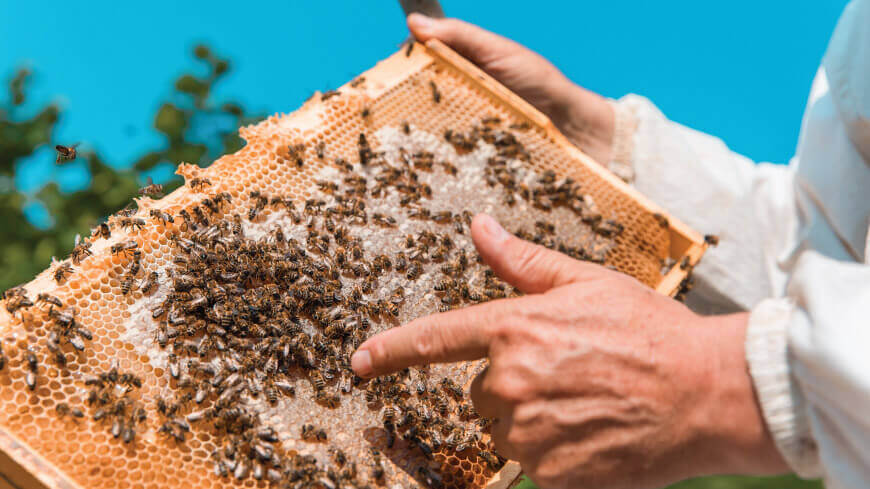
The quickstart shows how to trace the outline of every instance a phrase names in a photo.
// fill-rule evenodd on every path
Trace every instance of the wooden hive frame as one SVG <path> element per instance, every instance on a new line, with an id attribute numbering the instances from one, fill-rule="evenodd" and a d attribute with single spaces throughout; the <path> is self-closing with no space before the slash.
<path id="1" fill-rule="evenodd" d="M 385 60 L 364 74 L 367 81 L 366 95 L 374 99 L 385 93 L 413 73 L 437 63 L 442 63 L 462 74 L 474 85 L 545 132 L 550 141 L 554 143 L 574 162 L 601 178 L 625 199 L 633 201 L 650 213 L 659 213 L 667 217 L 670 246 L 667 257 L 677 261 L 688 257 L 690 267 L 673 266 L 654 288 L 660 293 L 671 296 L 677 294 L 691 269 L 700 259 L 706 249 L 706 245 L 701 235 L 678 220 L 668 216 L 665 211 L 592 160 L 561 134 L 547 117 L 482 71 L 438 41 L 434 40 L 427 43 L 424 49 L 415 49 L 412 57 L 400 52 Z M 81 486 L 4 427 L 0 425 L 0 487 L 55 489 L 75 489 Z M 487 489 L 508 489 L 519 481 L 521 469 L 518 463 L 509 461 L 487 484 Z M 294 124 L 304 126 L 313 124 L 315 119 L 306 116 L 306 107 L 291 116 Z M 45 272 L 36 281 L 47 280 Z M 349 89 L 349 84 L 342 87 L 341 91 Z"/>

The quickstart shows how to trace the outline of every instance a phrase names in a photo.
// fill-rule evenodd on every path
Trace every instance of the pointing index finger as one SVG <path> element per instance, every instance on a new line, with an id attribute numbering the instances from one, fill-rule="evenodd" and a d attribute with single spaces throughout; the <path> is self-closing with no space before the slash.
<path id="1" fill-rule="evenodd" d="M 356 374 L 366 378 L 387 374 L 410 366 L 423 364 L 452 362 L 482 358 L 487 355 L 492 337 L 493 326 L 497 325 L 513 308 L 511 302 L 517 299 L 510 299 L 491 302 L 420 318 L 400 327 L 391 329 L 373 336 L 362 344 L 352 358 L 352 366 Z"/>

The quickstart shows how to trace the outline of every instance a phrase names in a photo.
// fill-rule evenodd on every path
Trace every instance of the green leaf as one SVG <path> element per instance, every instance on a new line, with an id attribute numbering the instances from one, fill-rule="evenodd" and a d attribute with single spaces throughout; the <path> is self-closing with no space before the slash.
<path id="1" fill-rule="evenodd" d="M 188 126 L 188 115 L 182 110 L 170 103 L 164 103 L 160 108 L 155 118 L 154 128 L 166 135 L 172 141 L 177 141 L 183 139 L 183 134 Z"/>

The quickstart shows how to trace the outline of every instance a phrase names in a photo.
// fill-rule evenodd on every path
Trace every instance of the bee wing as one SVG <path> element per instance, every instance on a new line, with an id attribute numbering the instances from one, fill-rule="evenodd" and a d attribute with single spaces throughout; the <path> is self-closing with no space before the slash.
<path id="1" fill-rule="evenodd" d="M 76 142 L 76 143 L 70 146 L 69 145 L 69 149 L 74 149 L 80 145 L 82 143 L 80 142 Z"/>

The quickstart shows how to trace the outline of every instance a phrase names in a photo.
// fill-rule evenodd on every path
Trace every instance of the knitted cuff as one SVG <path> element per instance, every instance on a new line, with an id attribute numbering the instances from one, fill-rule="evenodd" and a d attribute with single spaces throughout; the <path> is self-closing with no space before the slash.
<path id="1" fill-rule="evenodd" d="M 611 100 L 610 102 L 614 109 L 615 115 L 615 124 L 611 155 L 611 160 L 607 166 L 610 171 L 626 182 L 631 183 L 634 179 L 634 171 L 632 163 L 632 159 L 634 143 L 634 134 L 637 127 L 637 121 L 631 109 L 626 105 L 618 101 Z"/>
<path id="2" fill-rule="evenodd" d="M 766 423 L 783 458 L 798 475 L 805 478 L 815 478 L 823 476 L 817 447 L 811 435 L 799 388 L 790 375 L 787 342 L 787 328 L 792 321 L 806 320 L 802 312 L 787 298 L 765 300 L 755 307 L 750 316 L 746 341 L 746 352 L 749 368 Z"/>

